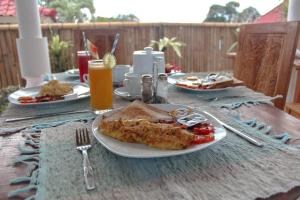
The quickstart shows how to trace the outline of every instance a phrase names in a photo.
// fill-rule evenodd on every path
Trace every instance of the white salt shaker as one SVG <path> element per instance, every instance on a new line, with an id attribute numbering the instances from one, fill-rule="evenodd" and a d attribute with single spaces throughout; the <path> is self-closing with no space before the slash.
<path id="1" fill-rule="evenodd" d="M 168 89 L 167 74 L 163 73 L 162 73 L 158 75 L 157 82 L 157 88 L 156 99 L 157 103 L 167 103 L 168 101 Z"/>

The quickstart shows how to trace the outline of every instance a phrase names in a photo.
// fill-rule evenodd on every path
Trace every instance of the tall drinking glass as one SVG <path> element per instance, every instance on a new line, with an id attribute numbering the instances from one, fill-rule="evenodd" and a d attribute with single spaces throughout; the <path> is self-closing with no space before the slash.
<path id="1" fill-rule="evenodd" d="M 96 114 L 100 114 L 112 108 L 113 89 L 112 74 L 112 68 L 110 67 L 105 67 L 102 60 L 92 60 L 88 62 L 88 68 L 90 91 L 91 96 L 90 101 L 92 109 Z"/>
<path id="2" fill-rule="evenodd" d="M 85 74 L 88 74 L 88 61 L 91 60 L 91 53 L 90 55 L 89 51 L 78 51 L 77 54 L 77 58 L 79 71 L 80 79 L 81 82 L 84 82 L 84 78 L 83 78 Z"/>

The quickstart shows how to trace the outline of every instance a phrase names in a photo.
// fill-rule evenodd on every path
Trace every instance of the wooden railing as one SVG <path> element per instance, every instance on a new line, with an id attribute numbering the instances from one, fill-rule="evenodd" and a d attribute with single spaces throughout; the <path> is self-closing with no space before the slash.
<path id="1" fill-rule="evenodd" d="M 240 24 L 216 23 L 210 23 L 192 24 L 186 23 L 182 24 L 174 23 L 100 23 L 78 24 L 63 24 L 42 24 L 43 35 L 51 39 L 50 29 L 60 35 L 63 40 L 71 42 L 72 46 L 68 51 L 68 69 L 76 65 L 76 51 L 83 49 L 82 38 L 82 33 L 84 30 L 89 40 L 97 45 L 101 57 L 106 52 L 110 51 L 114 36 L 117 32 L 120 33 L 120 40 L 116 52 L 117 64 L 132 64 L 132 55 L 133 51 L 142 49 L 148 45 L 151 40 L 157 40 L 164 36 L 169 37 L 176 37 L 187 45 L 182 48 L 182 58 L 177 57 L 175 53 L 170 48 L 166 52 L 166 61 L 183 67 L 184 71 L 207 71 L 230 70 L 233 66 L 233 60 L 228 58 L 226 55 L 227 50 L 235 40 L 234 31 Z M 18 29 L 17 25 L 0 25 L 0 88 L 10 85 L 17 85 L 20 81 L 20 75 L 16 43 L 16 38 L 18 38 Z"/>

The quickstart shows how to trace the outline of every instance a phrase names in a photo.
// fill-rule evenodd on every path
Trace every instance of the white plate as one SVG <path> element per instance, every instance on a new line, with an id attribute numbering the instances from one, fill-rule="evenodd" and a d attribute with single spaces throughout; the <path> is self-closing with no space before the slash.
<path id="1" fill-rule="evenodd" d="M 116 88 L 114 91 L 114 95 L 115 94 L 118 96 L 128 100 L 133 100 L 137 98 L 135 98 L 129 94 L 126 88 L 124 87 L 118 87 L 120 88 Z"/>
<path id="2" fill-rule="evenodd" d="M 196 145 L 191 146 L 186 149 L 182 150 L 163 150 L 149 147 L 143 144 L 139 144 L 133 143 L 122 142 L 111 137 L 101 134 L 101 130 L 98 129 L 98 125 L 101 121 L 102 115 L 97 116 L 92 125 L 92 130 L 95 137 L 105 148 L 114 153 L 121 156 L 133 158 L 145 158 L 166 157 L 173 156 L 191 153 L 197 151 L 201 150 L 210 146 L 216 143 L 221 140 L 226 136 L 226 132 L 224 128 L 218 122 L 203 113 L 202 114 L 206 116 L 209 120 L 216 128 L 215 133 L 215 140 L 209 143 L 202 144 Z M 167 111 L 170 111 L 174 109 L 187 106 L 183 106 L 171 104 L 155 104 L 154 106 Z"/>
<path id="3" fill-rule="evenodd" d="M 8 98 L 9 102 L 13 104 L 25 106 L 28 105 L 34 105 L 51 104 L 65 102 L 72 101 L 88 97 L 90 96 L 90 92 L 89 94 L 90 89 L 88 85 L 84 84 L 76 84 L 70 83 L 73 87 L 73 93 L 66 95 L 65 94 L 65 99 L 53 101 L 43 102 L 33 103 L 29 103 L 23 104 L 18 101 L 18 98 L 24 96 L 33 96 L 31 97 L 37 96 L 41 88 L 41 86 L 26 88 L 21 89 L 16 91 L 8 96 Z"/>
<path id="4" fill-rule="evenodd" d="M 176 85 L 177 81 L 177 80 L 181 79 L 187 75 L 188 74 L 182 73 L 177 73 L 170 75 L 168 78 L 168 82 L 178 88 L 179 88 L 191 91 L 200 92 L 218 91 L 220 91 L 225 90 L 231 88 L 229 87 L 224 88 L 210 89 L 194 89 Z M 195 75 L 200 78 L 203 78 L 209 74 L 207 73 L 196 73 L 192 75 Z"/>
<path id="5" fill-rule="evenodd" d="M 72 77 L 79 77 L 79 69 L 72 69 L 65 71 L 65 74 Z"/>

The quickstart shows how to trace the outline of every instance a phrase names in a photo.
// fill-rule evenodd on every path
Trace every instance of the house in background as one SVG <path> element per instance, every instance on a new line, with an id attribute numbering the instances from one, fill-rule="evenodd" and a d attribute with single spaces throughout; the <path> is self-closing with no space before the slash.
<path id="1" fill-rule="evenodd" d="M 0 3 L 0 24 L 13 24 L 17 23 L 16 11 L 15 0 L 1 0 Z M 51 23 L 56 22 L 56 10 L 52 8 L 49 8 L 39 7 L 39 11 L 41 18 L 41 23 Z"/>
<path id="2" fill-rule="evenodd" d="M 264 23 L 279 22 L 283 22 L 287 21 L 287 15 L 285 11 L 286 8 L 284 7 L 286 6 L 285 3 L 282 3 L 280 4 L 265 14 L 259 17 L 254 23 Z"/>

